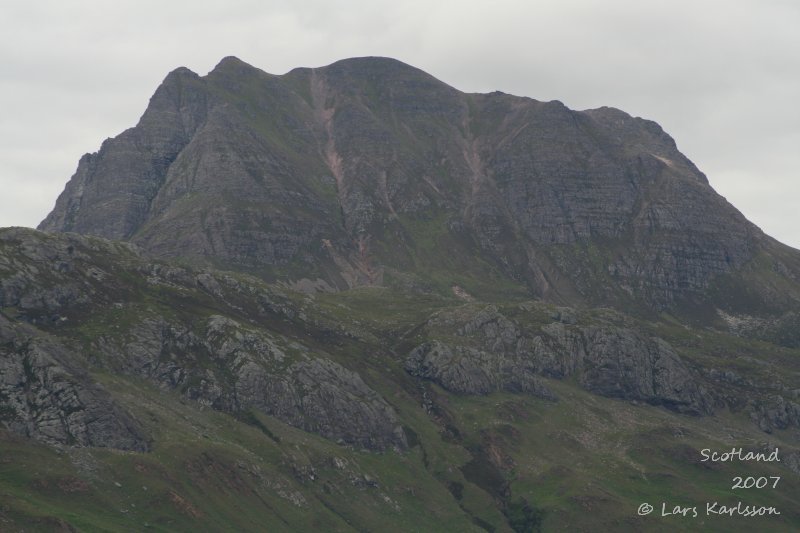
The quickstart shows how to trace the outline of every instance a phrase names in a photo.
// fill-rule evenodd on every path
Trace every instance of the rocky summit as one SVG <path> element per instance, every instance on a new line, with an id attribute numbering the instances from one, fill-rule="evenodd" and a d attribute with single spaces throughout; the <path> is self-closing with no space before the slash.
<path id="1" fill-rule="evenodd" d="M 6 531 L 187 531 L 638 531 L 692 529 L 701 522 L 637 513 L 641 503 L 748 505 L 778 508 L 780 515 L 703 517 L 709 531 L 790 531 L 800 529 L 800 252 L 769 238 L 710 187 L 707 179 L 656 123 L 609 108 L 582 111 L 503 93 L 467 94 L 393 58 L 358 58 L 274 76 L 229 56 L 204 77 L 179 67 L 157 89 L 138 124 L 86 155 L 39 229 L 0 229 L 0 530 Z M 707 463 L 699 451 L 734 448 L 781 457 L 771 463 Z M 781 478 L 775 489 L 743 492 L 732 486 L 734 477 Z"/>
<path id="2" fill-rule="evenodd" d="M 183 258 L 222 268 L 247 269 L 269 280 L 302 281 L 341 289 L 367 285 L 425 285 L 458 272 L 465 279 L 487 279 L 521 284 L 530 295 L 570 305 L 639 305 L 659 311 L 688 300 L 692 308 L 707 300 L 718 307 L 727 297 L 707 294 L 717 277 L 735 274 L 756 258 L 768 258 L 777 271 L 797 272 L 797 258 L 754 226 L 710 187 L 706 178 L 657 124 L 610 108 L 573 112 L 558 101 L 544 102 L 500 93 L 467 95 L 408 65 L 388 58 L 348 59 L 317 70 L 303 68 L 275 77 L 229 56 L 204 78 L 182 67 L 169 74 L 153 96 L 138 125 L 105 142 L 97 153 L 84 156 L 54 209 L 38 228 L 45 231 L 68 231 L 130 241 L 156 257 Z M 792 265 L 782 264 L 787 253 Z"/>

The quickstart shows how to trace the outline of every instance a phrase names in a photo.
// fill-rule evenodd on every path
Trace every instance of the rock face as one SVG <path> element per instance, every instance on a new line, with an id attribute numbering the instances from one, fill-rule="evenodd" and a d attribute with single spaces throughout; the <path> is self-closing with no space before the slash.
<path id="1" fill-rule="evenodd" d="M 291 425 L 336 441 L 368 449 L 406 448 L 407 444 L 395 411 L 354 372 L 329 359 L 315 356 L 303 345 L 270 336 L 264 332 L 247 328 L 234 320 L 217 315 L 210 317 L 199 335 L 182 324 L 172 324 L 160 319 L 147 319 L 133 326 L 125 336 L 101 337 L 98 341 L 98 349 L 107 356 L 112 369 L 147 378 L 166 388 L 179 390 L 189 398 L 219 410 L 235 414 L 252 409 L 260 410 Z"/>
<path id="2" fill-rule="evenodd" d="M 129 237 L 146 221 L 151 201 L 163 183 L 167 171 L 206 118 L 208 93 L 197 75 L 184 68 L 180 68 L 170 73 L 151 99 L 148 108 L 136 128 L 127 130 L 114 139 L 106 140 L 97 154 L 87 154 L 81 159 L 75 176 L 59 199 L 60 208 L 49 215 L 41 226 L 69 231 L 122 239 Z M 110 173 L 114 173 L 114 180 L 100 178 Z"/>
<path id="3" fill-rule="evenodd" d="M 108 392 L 94 382 L 77 364 L 80 359 L 58 343 L 43 337 L 24 325 L 14 325 L 0 314 L 0 422 L 16 433 L 50 444 L 59 444 L 106 447 L 137 451 L 147 451 L 150 443 L 136 421 L 113 401 Z"/>
<path id="4" fill-rule="evenodd" d="M 435 341 L 418 346 L 406 358 L 405 368 L 412 375 L 434 381 L 451 392 L 470 394 L 486 394 L 500 390 L 515 393 L 525 393 L 555 401 L 555 396 L 538 378 L 533 367 L 518 359 L 511 359 L 468 347 L 452 346 Z"/>
<path id="5" fill-rule="evenodd" d="M 800 404 L 790 401 L 779 395 L 775 395 L 766 399 L 766 401 L 751 401 L 749 407 L 750 417 L 764 432 L 771 433 L 777 429 L 785 429 L 791 426 L 800 427 Z"/>
<path id="6" fill-rule="evenodd" d="M 618 329 L 590 328 L 582 331 L 585 354 L 571 354 L 579 358 L 575 365 L 581 369 L 580 383 L 588 390 L 606 396 L 637 400 L 664 406 L 675 411 L 693 414 L 712 414 L 712 402 L 705 390 L 670 346 L 659 338 L 644 338 L 632 330 Z M 562 337 L 562 332 L 557 330 L 555 338 Z M 570 342 L 572 346 L 581 344 Z"/>
<path id="7" fill-rule="evenodd" d="M 137 422 L 113 400 L 107 391 L 93 380 L 87 372 L 84 357 L 60 339 L 46 334 L 30 324 L 57 325 L 66 319 L 61 313 L 66 309 L 85 306 L 100 292 L 110 292 L 99 287 L 108 274 L 96 264 L 90 266 L 86 261 L 91 252 L 119 253 L 118 260 L 135 255 L 128 245 L 102 242 L 75 235 L 55 238 L 21 229 L 4 230 L 0 240 L 0 309 L 17 316 L 18 320 L 11 320 L 0 313 L 0 422 L 13 431 L 52 444 L 70 444 L 142 451 L 149 449 L 149 441 Z"/>
<path id="8" fill-rule="evenodd" d="M 646 402 L 683 413 L 701 415 L 713 413 L 713 401 L 696 376 L 665 341 L 657 338 L 648 338 L 635 331 L 622 327 L 570 326 L 555 322 L 542 327 L 538 334 L 524 333 L 519 326 L 490 306 L 468 317 L 454 318 L 437 317 L 434 326 L 449 328 L 466 343 L 478 343 L 479 347 L 447 343 L 436 340 L 423 344 L 412 350 L 406 360 L 406 370 L 412 375 L 431 380 L 454 392 L 473 394 L 484 394 L 497 390 L 530 393 L 545 397 L 553 397 L 535 376 L 565 379 L 574 376 L 585 389 L 602 396 Z M 559 316 L 570 316 L 563 311 Z"/>
<path id="9" fill-rule="evenodd" d="M 659 310 L 704 294 L 715 277 L 736 271 L 772 243 L 711 188 L 703 175 L 657 124 L 608 108 L 574 112 L 558 102 L 543 102 L 502 94 L 465 94 L 408 65 L 385 58 L 348 59 L 319 69 L 296 69 L 282 76 L 269 75 L 234 58 L 226 58 L 205 77 L 181 68 L 167 75 L 137 126 L 104 143 L 97 154 L 86 155 L 40 230 L 77 232 L 133 241 L 155 255 L 181 257 L 291 280 L 318 279 L 338 287 L 382 284 L 385 271 L 419 275 L 420 266 L 446 270 L 457 267 L 466 275 L 480 278 L 488 264 L 507 279 L 526 284 L 532 294 L 564 302 L 638 302 Z"/>

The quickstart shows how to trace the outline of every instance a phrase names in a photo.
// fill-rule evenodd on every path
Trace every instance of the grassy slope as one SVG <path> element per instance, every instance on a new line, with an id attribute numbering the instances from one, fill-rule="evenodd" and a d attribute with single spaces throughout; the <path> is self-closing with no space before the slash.
<path id="1" fill-rule="evenodd" d="M 421 338 L 419 326 L 434 312 L 469 305 L 444 293 L 420 295 L 397 289 L 369 288 L 312 297 L 272 288 L 245 276 L 237 276 L 270 293 L 273 300 L 297 311 L 295 318 L 259 319 L 247 297 L 227 293 L 224 304 L 196 287 L 171 288 L 146 282 L 130 267 L 137 261 L 129 256 L 130 264 L 107 259 L 100 265 L 114 277 L 96 286 L 108 291 L 111 302 L 124 297 L 129 304 L 101 314 L 77 307 L 57 333 L 80 342 L 118 328 L 122 336 L 129 324 L 154 312 L 178 321 L 202 320 L 210 314 L 224 314 L 296 339 L 357 371 L 397 409 L 412 444 L 408 453 L 369 453 L 342 447 L 255 412 L 237 420 L 140 381 L 95 370 L 95 375 L 138 419 L 154 439 L 154 451 L 142 454 L 96 449 L 52 449 L 0 431 L 0 530 L 48 531 L 72 528 L 83 531 L 155 530 L 276 531 L 427 531 L 512 530 L 629 531 L 633 530 L 790 531 L 800 527 L 800 476 L 772 465 L 699 463 L 699 449 L 726 450 L 733 446 L 758 448 L 767 441 L 785 450 L 797 445 L 796 429 L 762 434 L 741 411 L 704 419 L 679 416 L 662 409 L 592 396 L 570 382 L 547 382 L 562 399 L 557 403 L 501 393 L 480 397 L 457 396 L 409 377 L 401 368 L 406 351 Z M 670 341 L 693 366 L 733 368 L 744 375 L 795 383 L 800 351 L 703 330 L 691 330 L 667 320 L 647 324 L 609 311 L 580 311 L 581 320 L 631 322 Z M 775 506 L 783 515 L 769 518 L 637 517 L 640 503 L 701 506 L 707 501 Z M 549 321 L 549 306 L 505 300 L 495 302 L 505 314 L 531 327 Z M 783 476 L 777 489 L 731 490 L 733 476 Z M 423 392 L 432 403 L 430 414 L 421 408 Z"/>
<path id="2" fill-rule="evenodd" d="M 523 499 L 538 511 L 545 529 L 601 530 L 695 530 L 701 522 L 714 531 L 791 530 L 800 524 L 800 479 L 770 465 L 732 464 L 710 468 L 698 461 L 700 448 L 723 450 L 735 445 L 754 446 L 764 438 L 742 418 L 698 419 L 677 417 L 662 410 L 594 397 L 565 384 L 551 383 L 563 400 L 557 404 L 506 394 L 477 397 L 445 396 L 456 438 L 438 431 L 421 411 L 408 404 L 399 410 L 405 421 L 414 428 L 419 443 L 406 454 L 374 454 L 345 449 L 258 414 L 263 430 L 189 403 L 174 395 L 106 376 L 105 384 L 146 423 L 157 444 L 150 454 L 123 453 L 97 449 L 67 449 L 59 452 L 6 435 L 0 441 L 0 495 L 4 505 L 0 520 L 36 530 L 52 529 L 55 517 L 82 531 L 150 529 L 182 532 L 200 526 L 208 530 L 466 531 L 480 523 L 506 530 L 497 499 L 519 504 Z M 635 517 L 639 503 L 694 506 L 710 500 L 733 504 L 740 499 L 749 504 L 776 506 L 784 515 L 767 519 Z M 778 489 L 730 491 L 732 477 L 782 475 Z M 497 490 L 508 482 L 511 494 L 504 497 Z M 504 469 L 493 464 L 498 455 Z M 448 492 L 457 483 L 462 489 Z"/>

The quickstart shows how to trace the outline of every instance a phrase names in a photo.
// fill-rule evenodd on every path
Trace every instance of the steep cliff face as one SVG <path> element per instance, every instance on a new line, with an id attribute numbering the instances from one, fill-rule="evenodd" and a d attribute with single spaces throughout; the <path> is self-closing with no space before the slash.
<path id="1" fill-rule="evenodd" d="M 297 69 L 279 77 L 228 57 L 204 78 L 182 68 L 168 74 L 137 126 L 104 143 L 99 152 L 85 156 L 50 215 L 39 226 L 45 231 L 71 231 L 133 241 L 157 256 L 181 257 L 228 268 L 243 269 L 269 279 L 320 280 L 333 287 L 410 283 L 425 287 L 458 271 L 465 282 L 490 278 L 524 285 L 530 294 L 568 303 L 641 304 L 659 311 L 686 300 L 711 300 L 717 308 L 725 304 L 707 290 L 722 275 L 735 274 L 760 255 L 774 256 L 775 245 L 710 187 L 704 175 L 677 149 L 676 144 L 657 124 L 608 108 L 574 112 L 558 102 L 544 102 L 503 94 L 465 94 L 408 65 L 385 58 L 349 59 L 318 69 Z M 793 265 L 785 277 L 798 275 Z"/>
<path id="2" fill-rule="evenodd" d="M 146 111 L 135 128 L 127 130 L 115 138 L 106 140 L 97 153 L 84 155 L 80 160 L 77 171 L 57 201 L 57 208 L 42 222 L 41 227 L 56 230 L 91 234 L 116 239 L 129 239 L 148 218 L 151 202 L 165 182 L 168 170 L 205 120 L 208 108 L 208 94 L 200 78 L 186 68 L 179 68 L 169 74 L 153 96 Z"/>
<path id="3" fill-rule="evenodd" d="M 61 344 L 58 339 L 52 339 L 28 326 L 11 322 L 0 314 L 0 424 L 19 434 L 49 444 L 105 447 L 135 451 L 149 451 L 149 442 L 138 422 L 113 400 L 108 392 L 93 380 L 81 366 L 81 357 Z"/>

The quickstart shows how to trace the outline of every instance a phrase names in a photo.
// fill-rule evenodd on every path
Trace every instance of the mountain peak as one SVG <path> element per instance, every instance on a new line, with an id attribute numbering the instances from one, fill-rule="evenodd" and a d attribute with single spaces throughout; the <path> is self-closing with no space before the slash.
<path id="1" fill-rule="evenodd" d="M 201 78 L 198 74 L 186 67 L 182 66 L 169 72 L 165 77 L 153 96 L 156 97 L 159 93 L 164 91 L 166 87 L 180 86 L 184 83 Z"/>
<path id="2" fill-rule="evenodd" d="M 332 63 L 325 68 L 339 68 L 344 67 L 353 68 L 386 69 L 409 70 L 422 72 L 421 70 L 408 64 L 394 58 L 383 56 L 361 56 L 357 57 L 347 58 Z"/>
<path id="3" fill-rule="evenodd" d="M 557 101 L 542 103 L 509 95 L 467 96 L 421 70 L 393 58 L 370 56 L 344 59 L 326 66 L 277 77 L 228 55 L 206 77 L 189 81 L 189 69 L 173 70 L 174 82 L 160 87 L 139 127 L 105 144 L 97 156 L 83 164 L 42 229 L 75 231 L 134 241 L 148 251 L 264 272 L 266 277 L 321 279 L 333 287 L 383 284 L 383 271 L 416 271 L 416 259 L 446 264 L 442 251 L 459 257 L 459 270 L 480 285 L 486 264 L 533 295 L 569 304 L 615 300 L 626 306 L 632 300 L 659 310 L 704 293 L 716 277 L 736 271 L 763 249 L 758 231 L 711 189 L 704 177 L 657 124 L 611 108 L 576 112 Z M 602 248 L 605 264 L 599 270 L 582 246 Z"/>
<path id="4" fill-rule="evenodd" d="M 381 79 L 387 82 L 393 82 L 414 80 L 426 82 L 449 87 L 443 82 L 425 71 L 396 59 L 388 57 L 376 56 L 366 56 L 343 59 L 321 68 L 317 69 L 334 78 L 363 79 Z"/>
<path id="5" fill-rule="evenodd" d="M 243 61 L 236 56 L 230 55 L 232 56 L 227 56 L 221 59 L 217 65 L 208 74 L 227 74 L 234 73 L 238 71 L 249 70 L 260 70 L 255 67 Z"/>
<path id="6" fill-rule="evenodd" d="M 180 66 L 168 73 L 167 78 L 172 77 L 179 77 L 183 76 L 198 77 L 198 74 L 186 67 Z"/>

